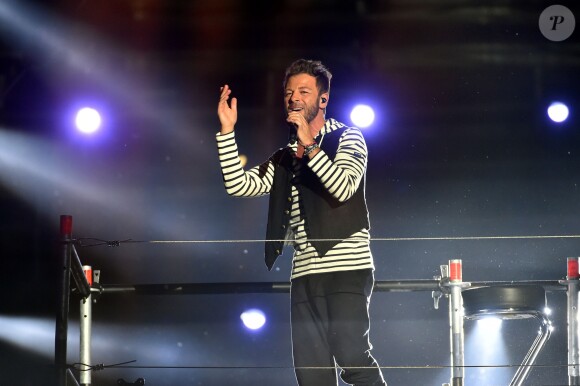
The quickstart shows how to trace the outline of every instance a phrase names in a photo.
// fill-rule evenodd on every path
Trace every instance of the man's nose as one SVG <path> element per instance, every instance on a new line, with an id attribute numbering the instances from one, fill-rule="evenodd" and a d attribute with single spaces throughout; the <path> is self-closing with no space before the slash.
<path id="1" fill-rule="evenodd" d="M 293 92 L 290 96 L 289 100 L 292 101 L 298 101 L 299 99 L 299 93 L 297 92 Z"/>

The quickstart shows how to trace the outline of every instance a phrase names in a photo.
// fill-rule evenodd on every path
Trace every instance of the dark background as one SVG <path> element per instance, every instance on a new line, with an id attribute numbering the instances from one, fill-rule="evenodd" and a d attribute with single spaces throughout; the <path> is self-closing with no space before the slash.
<path id="1" fill-rule="evenodd" d="M 364 100 L 377 109 L 376 123 L 365 132 L 369 153 L 367 188 L 377 280 L 431 279 L 450 258 L 462 258 L 464 281 L 511 280 L 559 280 L 566 275 L 566 257 L 579 255 L 580 132 L 578 127 L 580 50 L 578 30 L 564 42 L 551 42 L 540 33 L 537 20 L 550 1 L 332 1 L 270 1 L 63 0 L 59 1 L 3 1 L 0 5 L 0 345 L 0 385 L 49 385 L 54 352 L 54 329 L 59 271 L 59 215 L 72 215 L 74 237 L 136 241 L 113 248 L 105 246 L 80 248 L 81 261 L 100 271 L 102 284 L 138 284 L 289 281 L 291 251 L 287 249 L 271 273 L 262 261 L 268 198 L 236 199 L 227 196 L 222 185 L 214 137 L 219 128 L 216 111 L 220 85 L 229 84 L 239 101 L 238 142 L 252 166 L 285 144 L 281 84 L 286 65 L 300 57 L 322 60 L 334 74 L 328 115 L 348 123 L 351 105 Z M 104 294 L 94 306 L 93 362 L 107 365 L 136 360 L 127 366 L 93 373 L 94 385 L 115 385 L 119 377 L 131 382 L 142 376 L 148 385 L 293 385 L 287 294 L 148 296 Z M 402 293 L 376 292 L 371 307 L 371 340 L 389 385 L 438 385 L 449 381 L 449 337 L 446 300 L 435 311 L 430 292 Z M 506 385 L 520 362 L 538 330 L 533 320 L 504 322 L 500 341 L 478 336 L 473 322 L 466 322 L 466 365 L 466 385 Z M 567 384 L 566 299 L 564 290 L 547 293 L 555 330 L 527 380 L 530 385 Z M 104 110 L 103 130 L 90 138 L 73 133 L 73 111 L 85 102 Z M 263 331 L 251 333 L 242 328 L 239 313 L 254 306 L 266 310 L 268 321 Z M 72 296 L 68 363 L 78 362 L 78 297 Z M 564 124 L 551 124 L 544 111 L 552 100 L 565 101 L 572 111 Z M 579 17 L 580 11 L 575 2 L 559 1 Z M 191 241 L 186 243 L 156 243 L 152 241 Z"/>

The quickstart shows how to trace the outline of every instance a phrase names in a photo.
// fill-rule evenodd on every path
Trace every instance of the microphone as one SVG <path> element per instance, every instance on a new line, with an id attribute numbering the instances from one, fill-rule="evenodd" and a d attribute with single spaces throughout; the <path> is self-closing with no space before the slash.
<path id="1" fill-rule="evenodd" d="M 288 122 L 289 130 L 289 142 L 292 146 L 293 145 L 297 142 L 297 128 L 298 128 L 296 124 L 292 122 Z"/>

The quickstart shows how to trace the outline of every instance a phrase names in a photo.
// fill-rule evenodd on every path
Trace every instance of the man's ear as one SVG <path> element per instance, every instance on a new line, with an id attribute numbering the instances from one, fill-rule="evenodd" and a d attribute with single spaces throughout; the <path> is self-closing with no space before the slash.
<path id="1" fill-rule="evenodd" d="M 320 107 L 322 108 L 326 108 L 327 104 L 328 104 L 329 94 L 327 93 L 323 93 L 320 97 Z"/>

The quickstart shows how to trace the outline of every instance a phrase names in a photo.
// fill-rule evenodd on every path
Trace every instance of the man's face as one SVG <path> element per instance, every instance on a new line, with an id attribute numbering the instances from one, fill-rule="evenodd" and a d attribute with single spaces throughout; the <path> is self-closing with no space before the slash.
<path id="1" fill-rule="evenodd" d="M 320 108 L 318 90 L 316 86 L 316 81 L 315 77 L 305 74 L 299 74 L 289 78 L 285 89 L 284 98 L 285 105 L 288 113 L 292 111 L 299 111 L 309 123 L 315 118 L 318 113 Z"/>

